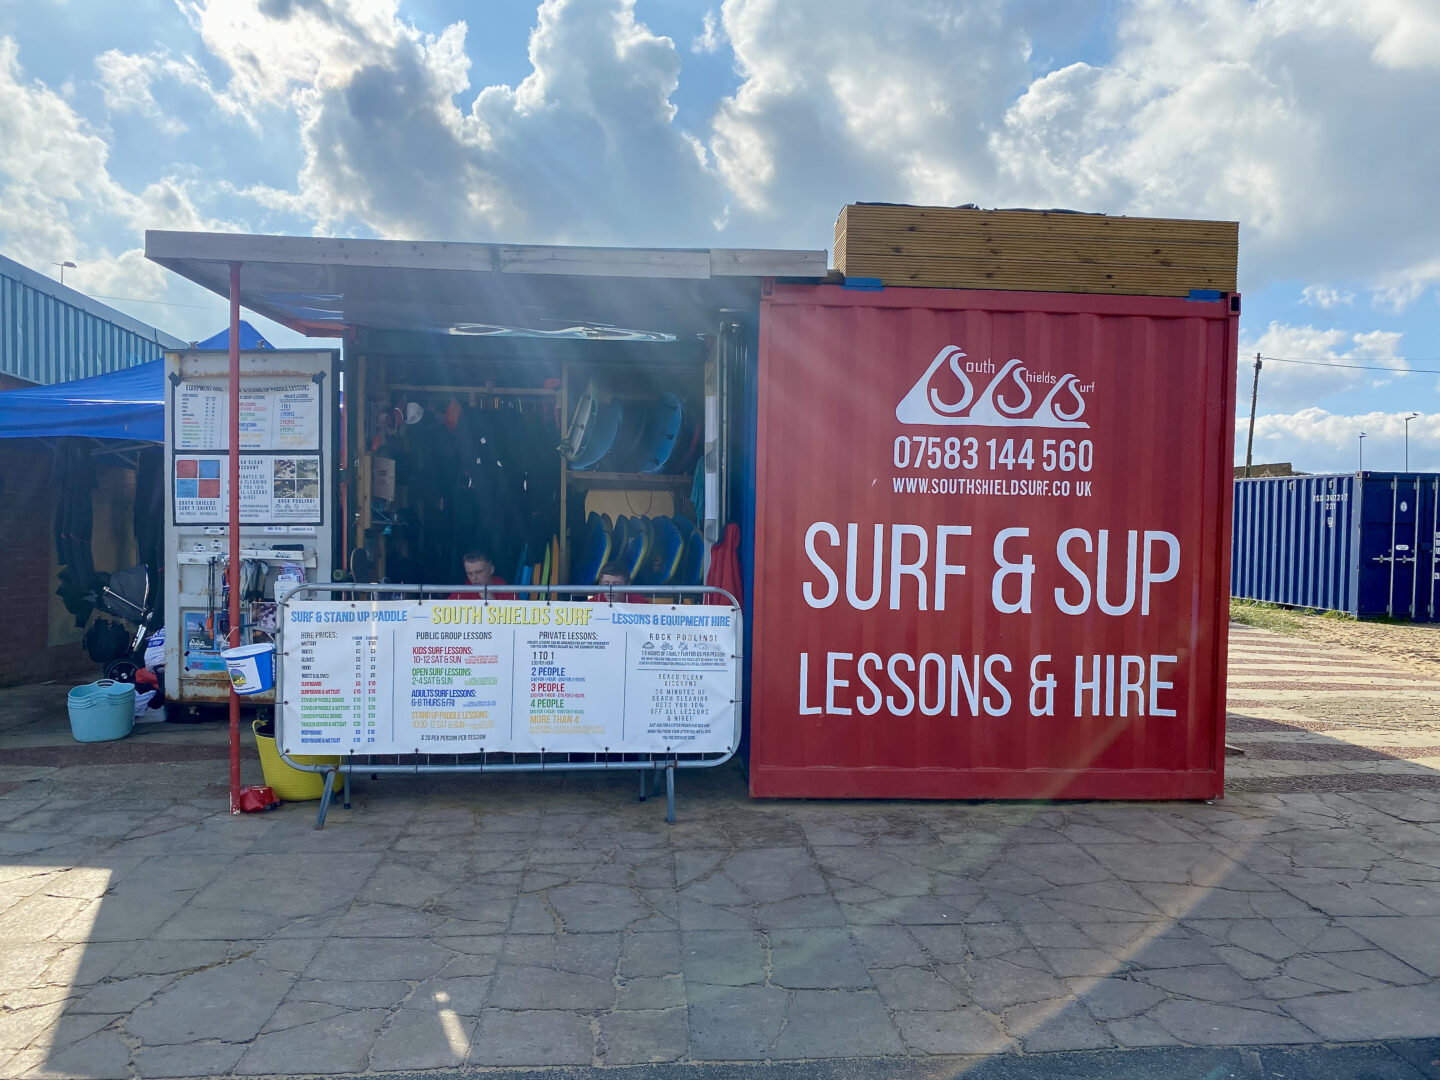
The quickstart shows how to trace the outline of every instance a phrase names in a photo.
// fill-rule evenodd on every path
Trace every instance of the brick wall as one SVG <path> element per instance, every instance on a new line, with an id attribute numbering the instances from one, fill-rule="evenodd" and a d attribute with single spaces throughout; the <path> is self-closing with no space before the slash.
<path id="1" fill-rule="evenodd" d="M 56 498 L 50 483 L 53 451 L 32 439 L 0 440 L 0 576 L 0 686 L 56 680 L 89 681 L 100 676 L 96 665 L 86 655 L 78 640 L 83 633 L 54 594 L 57 570 L 52 533 Z M 133 518 L 134 472 L 123 465 L 97 461 L 97 487 L 94 494 L 95 522 L 93 548 L 96 569 L 110 571 L 134 562 Z"/>

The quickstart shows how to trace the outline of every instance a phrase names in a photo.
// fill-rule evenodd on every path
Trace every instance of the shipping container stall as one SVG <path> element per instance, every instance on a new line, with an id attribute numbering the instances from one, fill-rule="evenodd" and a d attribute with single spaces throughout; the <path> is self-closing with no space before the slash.
<path id="1" fill-rule="evenodd" d="M 695 528 L 707 564 L 732 524 L 741 533 L 750 786 L 756 796 L 1205 798 L 1222 791 L 1225 639 L 1238 296 L 1213 291 L 1183 298 L 892 287 L 826 275 L 823 252 L 594 249 L 149 233 L 147 255 L 221 294 L 236 263 L 243 306 L 314 336 L 344 336 L 343 470 L 336 480 L 337 571 L 364 582 L 460 583 L 464 553 L 483 548 L 504 580 L 588 587 L 611 553 L 629 552 L 636 584 L 669 568 L 635 554 L 654 549 L 658 520 Z M 672 452 L 649 454 L 659 424 Z"/>
<path id="2" fill-rule="evenodd" d="M 1422 621 L 1436 620 L 1437 541 L 1440 537 L 1440 477 L 1432 473 L 1368 473 L 1234 480 L 1232 594 L 1238 598 L 1306 608 L 1343 612 L 1360 618 L 1389 617 Z"/>
<path id="3" fill-rule="evenodd" d="M 759 343 L 750 787 L 759 796 L 982 798 L 1201 798 L 1221 794 L 1237 296 L 1201 300 L 904 288 L 875 291 L 778 285 L 762 304 Z"/>
<path id="4" fill-rule="evenodd" d="M 555 248 L 169 233 L 149 233 L 149 256 L 218 293 L 228 294 L 230 267 L 238 265 L 242 305 L 303 333 L 344 339 L 335 380 L 340 463 L 325 498 L 337 526 L 333 561 L 317 561 L 318 579 L 437 588 L 465 584 L 467 554 L 484 554 L 497 584 L 593 587 L 606 563 L 620 563 L 633 586 L 702 585 L 713 545 L 743 520 L 745 380 L 752 367 L 762 282 L 824 277 L 825 252 Z M 226 587 L 216 576 L 221 526 L 196 524 L 199 535 L 181 541 L 198 568 L 186 612 L 210 634 L 216 622 L 209 597 Z M 202 662 L 220 666 L 208 648 Z"/>

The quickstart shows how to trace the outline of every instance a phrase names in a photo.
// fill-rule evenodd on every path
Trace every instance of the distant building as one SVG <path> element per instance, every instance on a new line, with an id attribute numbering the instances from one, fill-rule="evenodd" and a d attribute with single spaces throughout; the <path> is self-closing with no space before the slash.
<path id="1" fill-rule="evenodd" d="M 38 383 L 51 384 L 80 379 L 160 358 L 166 349 L 184 348 L 188 343 L 126 315 L 13 260 L 0 255 L 0 389 Z"/>
<path id="2" fill-rule="evenodd" d="M 1250 466 L 1250 477 L 1255 478 L 1278 477 L 1286 477 L 1298 475 L 1293 468 L 1292 463 L 1286 462 L 1282 463 L 1256 464 Z M 1234 475 L 1236 479 L 1243 478 L 1246 474 L 1245 465 L 1235 466 Z"/>

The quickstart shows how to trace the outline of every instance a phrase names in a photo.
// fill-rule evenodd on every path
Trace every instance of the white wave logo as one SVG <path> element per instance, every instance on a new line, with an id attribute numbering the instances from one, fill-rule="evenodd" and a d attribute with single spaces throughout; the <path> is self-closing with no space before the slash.
<path id="1" fill-rule="evenodd" d="M 991 361 L 965 363 L 966 354 L 956 345 L 943 348 L 896 408 L 896 417 L 901 423 L 915 425 L 1005 427 L 1088 428 L 1090 424 L 1080 419 L 1087 405 L 1083 395 L 1093 389 L 1094 383 L 1082 384 L 1074 374 L 1062 375 L 1049 386 L 1049 375 L 1033 376 L 1020 359 L 1011 359 L 996 371 Z M 971 374 L 993 374 L 988 383 L 977 395 Z M 1036 407 L 1034 385 L 1048 386 L 1048 391 Z"/>

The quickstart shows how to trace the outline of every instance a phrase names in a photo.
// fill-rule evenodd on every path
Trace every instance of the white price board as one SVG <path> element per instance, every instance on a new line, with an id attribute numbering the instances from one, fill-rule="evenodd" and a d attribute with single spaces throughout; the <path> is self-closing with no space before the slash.
<path id="1" fill-rule="evenodd" d="M 309 380 L 261 381 L 243 379 L 240 391 L 240 445 L 242 450 L 269 451 L 320 450 L 320 386 Z M 174 445 L 179 451 L 228 450 L 228 389 L 224 382 L 188 380 L 180 383 L 176 390 Z"/>
<path id="2" fill-rule="evenodd" d="M 320 524 L 323 520 L 321 461 L 319 455 L 299 455 L 292 457 L 242 455 L 240 459 L 240 517 L 242 524 Z M 228 520 L 228 458 L 217 455 L 176 454 L 173 461 L 174 516 L 176 525 L 224 523 Z"/>
<path id="3" fill-rule="evenodd" d="M 736 735 L 737 613 L 724 607 L 542 602 L 297 602 L 288 607 L 283 637 L 283 749 L 289 753 L 383 754 L 513 752 L 644 753 L 729 751 Z"/>

